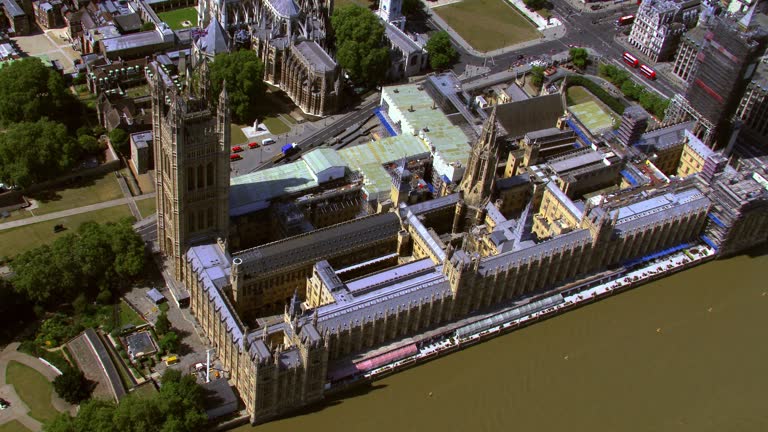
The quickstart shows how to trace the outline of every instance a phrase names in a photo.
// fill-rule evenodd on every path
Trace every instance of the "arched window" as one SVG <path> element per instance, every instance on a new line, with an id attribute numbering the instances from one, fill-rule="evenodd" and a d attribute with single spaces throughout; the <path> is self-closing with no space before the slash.
<path id="1" fill-rule="evenodd" d="M 190 233 L 195 231 L 196 230 L 195 223 L 195 213 L 193 212 L 189 212 L 188 217 L 188 230 Z"/>
<path id="2" fill-rule="evenodd" d="M 207 186 L 212 186 L 214 183 L 214 166 L 212 162 L 207 163 L 206 174 L 206 178 Z"/>
<path id="3" fill-rule="evenodd" d="M 204 166 L 200 165 L 197 168 L 197 187 L 201 189 L 204 185 L 204 178 L 203 167 Z"/>
<path id="4" fill-rule="evenodd" d="M 214 212 L 212 207 L 209 207 L 207 210 L 207 224 L 208 228 L 209 228 L 213 227 L 214 223 Z"/>
<path id="5" fill-rule="evenodd" d="M 205 223 L 205 215 L 204 210 L 200 210 L 198 216 L 198 230 L 202 230 L 206 228 Z"/>

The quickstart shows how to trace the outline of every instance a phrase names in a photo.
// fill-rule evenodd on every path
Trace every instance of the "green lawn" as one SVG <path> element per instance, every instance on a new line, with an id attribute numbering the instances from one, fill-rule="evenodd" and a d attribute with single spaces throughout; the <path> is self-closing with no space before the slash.
<path id="1" fill-rule="evenodd" d="M 108 173 L 101 177 L 84 179 L 78 182 L 46 191 L 33 194 L 28 197 L 38 201 L 39 207 L 31 211 L 35 215 L 41 215 L 116 199 L 124 197 L 123 196 L 116 178 L 114 174 Z"/>
<path id="2" fill-rule="evenodd" d="M 35 370 L 25 365 L 15 361 L 9 361 L 6 372 L 6 381 L 14 386 L 16 392 L 30 409 L 29 415 L 36 420 L 43 422 L 54 419 L 58 413 L 51 403 L 53 389 L 52 385 L 47 378 Z"/>
<path id="3" fill-rule="evenodd" d="M 150 398 L 158 392 L 157 390 L 151 382 L 149 382 L 142 385 L 136 387 L 131 393 L 134 394 L 138 397 L 143 399 Z"/>
<path id="4" fill-rule="evenodd" d="M 239 125 L 231 122 L 231 143 L 234 147 L 234 145 L 243 144 L 248 142 L 248 139 L 241 129 L 241 128 L 246 126 L 244 125 Z"/>
<path id="5" fill-rule="evenodd" d="M 136 326 L 142 325 L 147 323 L 126 303 L 122 299 L 120 302 L 120 322 L 122 327 L 128 324 L 132 324 Z"/>
<path id="6" fill-rule="evenodd" d="M 156 212 L 156 202 L 155 198 L 146 198 L 148 199 L 138 200 L 135 202 L 141 215 L 145 218 Z"/>
<path id="7" fill-rule="evenodd" d="M 125 90 L 126 96 L 130 98 L 135 98 L 143 96 L 147 96 L 150 94 L 149 85 L 138 86 L 129 88 Z"/>
<path id="8" fill-rule="evenodd" d="M 177 30 L 185 28 L 182 24 L 183 21 L 189 21 L 192 27 L 197 26 L 197 12 L 196 7 L 192 6 L 187 8 L 177 9 L 172 11 L 162 12 L 157 14 L 160 19 L 168 24 L 172 30 Z"/>
<path id="9" fill-rule="evenodd" d="M 276 135 L 284 134 L 289 132 L 290 128 L 282 121 L 278 118 L 274 117 L 265 117 L 262 122 L 269 130 L 271 134 Z"/>
<path id="10" fill-rule="evenodd" d="M 67 232 L 76 231 L 82 223 L 89 221 L 95 221 L 101 223 L 119 220 L 126 217 L 132 217 L 127 204 L 52 220 L 0 231 L 0 244 L 2 244 L 2 255 L 11 257 L 17 254 L 39 246 L 53 242 L 57 237 Z M 53 227 L 57 224 L 63 224 L 66 230 L 58 234 L 53 234 Z"/>
<path id="11" fill-rule="evenodd" d="M 32 432 L 27 428 L 23 424 L 16 420 L 11 421 L 6 423 L 0 424 L 0 432 Z"/>
<path id="12" fill-rule="evenodd" d="M 502 0 L 464 0 L 460 2 L 432 9 L 442 18 L 471 45 L 476 49 L 484 52 L 502 48 L 514 44 L 538 38 L 541 36 L 537 29 L 520 13 L 512 6 Z"/>
<path id="13" fill-rule="evenodd" d="M 594 100 L 590 93 L 584 88 L 580 86 L 572 86 L 567 89 L 567 102 L 568 106 L 576 105 L 580 104 Z"/>

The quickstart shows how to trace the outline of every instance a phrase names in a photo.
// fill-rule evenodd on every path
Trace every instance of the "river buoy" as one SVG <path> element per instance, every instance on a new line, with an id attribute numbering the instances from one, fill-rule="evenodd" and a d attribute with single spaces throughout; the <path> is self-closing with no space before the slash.
<path id="1" fill-rule="evenodd" d="M 565 359 L 563 360 L 568 360 L 569 358 L 568 354 L 567 356 L 566 354 L 563 358 Z"/>
<path id="2" fill-rule="evenodd" d="M 428 397 L 432 397 L 433 396 L 433 392 L 429 392 L 428 395 Z"/>
<path id="3" fill-rule="evenodd" d="M 710 306 L 707 310 L 708 312 L 712 312 L 713 308 L 711 307 Z"/>
<path id="4" fill-rule="evenodd" d="M 662 329 L 661 328 L 657 328 L 656 331 L 657 333 L 661 333 Z"/>

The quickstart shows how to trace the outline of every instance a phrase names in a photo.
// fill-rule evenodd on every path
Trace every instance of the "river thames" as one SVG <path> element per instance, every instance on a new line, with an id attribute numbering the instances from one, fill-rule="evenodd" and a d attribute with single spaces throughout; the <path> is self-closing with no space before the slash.
<path id="1" fill-rule="evenodd" d="M 318 431 L 364 431 L 368 432 L 557 430 L 580 431 L 768 431 L 768 342 L 768 248 L 763 248 L 753 257 L 745 255 L 725 260 L 712 262 L 590 305 L 397 374 L 343 398 L 307 410 L 291 417 L 255 427 L 238 427 L 237 432 Z"/>

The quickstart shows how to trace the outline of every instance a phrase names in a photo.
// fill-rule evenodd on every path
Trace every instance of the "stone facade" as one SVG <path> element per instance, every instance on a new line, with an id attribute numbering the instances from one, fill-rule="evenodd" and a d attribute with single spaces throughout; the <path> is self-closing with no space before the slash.
<path id="1" fill-rule="evenodd" d="M 229 182 L 230 122 L 226 89 L 219 95 L 218 109 L 212 109 L 210 97 L 205 84 L 193 98 L 172 87 L 167 87 L 163 81 L 170 79 L 162 69 L 153 63 L 148 72 L 152 95 L 153 127 L 153 139 L 156 175 L 158 240 L 161 252 L 174 261 L 177 280 L 182 280 L 183 255 L 192 243 L 212 239 L 227 239 L 229 216 L 228 200 Z M 207 66 L 204 62 L 202 74 L 206 76 Z"/>

